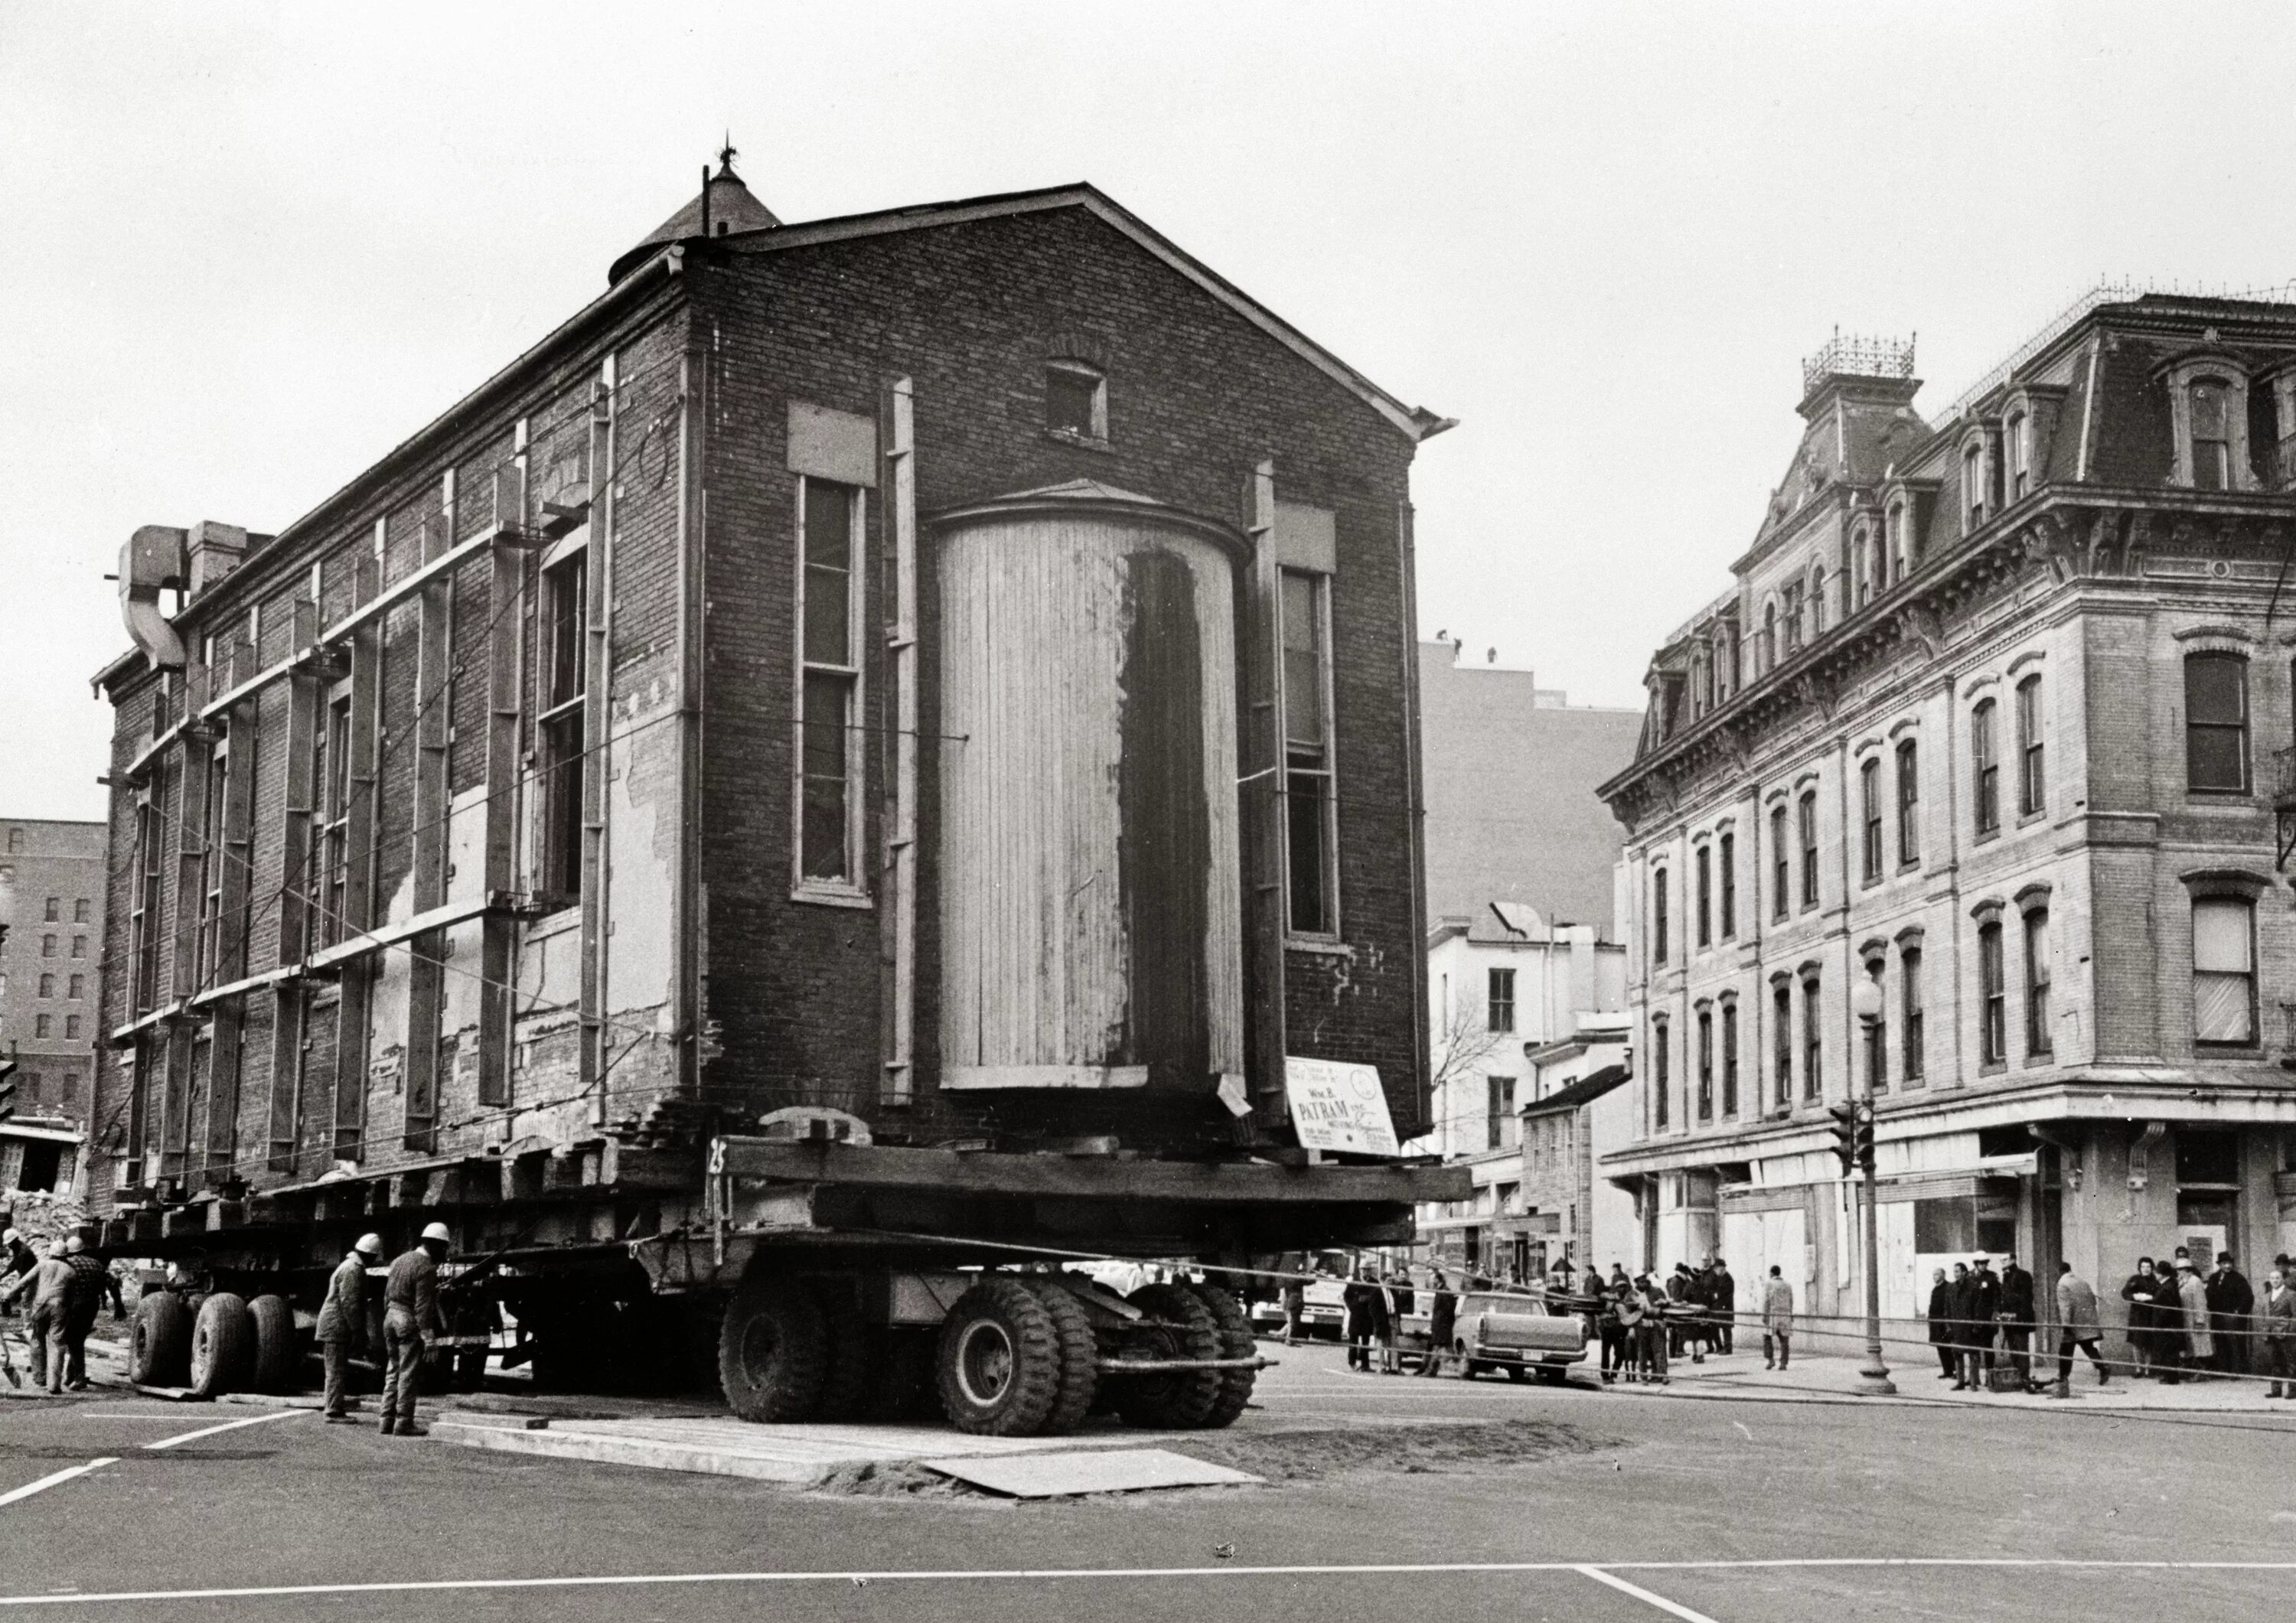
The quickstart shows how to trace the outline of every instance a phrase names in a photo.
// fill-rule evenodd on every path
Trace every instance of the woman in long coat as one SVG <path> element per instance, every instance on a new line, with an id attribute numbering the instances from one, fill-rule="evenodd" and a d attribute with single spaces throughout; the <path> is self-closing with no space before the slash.
<path id="1" fill-rule="evenodd" d="M 2158 1347 L 2159 1284 L 2152 1258 L 2139 1258 L 2136 1270 L 2121 1288 L 2120 1296 L 2128 1305 L 2128 1337 L 2132 1351 L 2132 1376 L 2139 1377 L 2153 1372 L 2161 1360 Z"/>
<path id="2" fill-rule="evenodd" d="M 2196 1369 L 2210 1365 L 2216 1354 L 2204 1282 L 2187 1260 L 2179 1269 L 2177 1288 L 2184 1312 L 2187 1363 Z"/>
<path id="3" fill-rule="evenodd" d="M 1939 1380 L 1952 1379 L 1956 1372 L 1956 1356 L 1952 1346 L 1955 1337 L 1953 1323 L 1953 1294 L 1944 1268 L 1933 1269 L 1933 1282 L 1927 1309 L 1929 1340 L 1940 1364 Z"/>

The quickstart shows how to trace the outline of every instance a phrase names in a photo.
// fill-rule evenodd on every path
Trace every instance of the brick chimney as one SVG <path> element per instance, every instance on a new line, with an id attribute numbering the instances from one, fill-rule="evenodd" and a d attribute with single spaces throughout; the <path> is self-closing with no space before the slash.
<path id="1" fill-rule="evenodd" d="M 243 528 L 204 521 L 192 526 L 188 533 L 188 594 L 194 598 L 233 571 L 240 563 L 248 547 L 248 533 Z"/>

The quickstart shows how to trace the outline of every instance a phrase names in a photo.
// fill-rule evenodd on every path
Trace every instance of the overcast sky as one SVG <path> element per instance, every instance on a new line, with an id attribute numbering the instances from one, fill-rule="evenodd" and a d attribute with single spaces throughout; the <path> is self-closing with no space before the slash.
<path id="1" fill-rule="evenodd" d="M 1654 641 L 1723 586 L 1794 446 L 1800 360 L 1833 331 L 1915 333 L 1931 413 L 2102 276 L 2248 289 L 2296 278 L 2296 8 L 1925 5 L 46 5 L 0 3 L 0 814 L 98 816 L 107 722 L 86 678 L 126 643 L 107 573 L 134 526 L 214 519 L 272 531 L 295 519 L 596 294 L 609 261 L 683 202 L 728 127 L 750 184 L 785 220 L 1088 179 L 1400 397 L 1462 420 L 1416 463 L 1423 619 L 1587 702 L 1633 704 Z"/>

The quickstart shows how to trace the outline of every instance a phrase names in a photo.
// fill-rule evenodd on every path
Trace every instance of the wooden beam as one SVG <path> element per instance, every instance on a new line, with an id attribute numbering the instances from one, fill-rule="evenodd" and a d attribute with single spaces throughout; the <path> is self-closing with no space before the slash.
<path id="1" fill-rule="evenodd" d="M 920 701 L 914 384 L 905 376 L 887 388 L 881 410 L 882 530 L 890 578 L 885 633 L 890 725 L 882 754 L 886 762 L 881 886 L 881 951 L 883 975 L 881 1101 L 896 1108 L 911 1103 L 914 1090 L 914 1054 Z"/>
<path id="2" fill-rule="evenodd" d="M 525 555 L 509 545 L 496 545 L 488 552 L 488 710 L 480 860 L 482 893 L 508 893 L 514 886 L 519 787 L 519 737 L 522 697 Z M 481 927 L 477 1100 L 483 1105 L 505 1105 L 511 1095 L 514 920 L 489 914 Z M 513 461 L 496 471 L 494 492 L 496 529 L 523 524 L 528 496 L 528 422 L 521 417 L 515 427 Z"/>
<path id="3" fill-rule="evenodd" d="M 412 874 L 412 908 L 418 915 L 442 907 L 447 900 L 448 758 L 452 710 L 451 677 L 454 574 L 441 570 L 429 576 L 413 599 L 418 614 L 416 660 Z M 447 939 L 443 931 L 433 931 L 412 939 L 404 1045 L 405 1065 L 403 1148 L 419 1155 L 435 1152 L 439 1050 Z M 420 551 L 426 568 L 449 553 L 457 515 L 455 478 L 451 468 L 442 475 L 439 514 L 423 523 Z"/>
<path id="4" fill-rule="evenodd" d="M 325 922 L 328 936 L 355 935 L 371 924 L 380 767 L 380 718 L 384 649 L 381 621 L 362 620 L 352 637 L 347 774 L 349 787 L 344 818 L 345 873 L 340 919 Z M 369 964 L 349 962 L 342 975 L 338 1003 L 333 1094 L 333 1157 L 339 1160 L 364 1160 L 373 974 Z M 354 592 L 363 600 L 372 599 L 378 588 L 385 537 L 382 521 L 377 521 L 372 555 L 356 561 Z"/>
<path id="5" fill-rule="evenodd" d="M 603 359 L 594 385 L 589 425 L 589 533 L 585 579 L 583 745 L 579 914 L 580 945 L 578 1083 L 592 1098 L 591 1125 L 603 1127 L 607 1118 L 606 1090 L 597 1086 L 609 1069 L 604 1007 L 609 944 L 606 922 L 611 872 L 608 833 L 612 752 L 606 742 L 611 718 L 615 499 L 614 470 L 618 440 L 617 360 L 611 353 Z"/>
<path id="6" fill-rule="evenodd" d="M 1187 1203 L 1263 1204 L 1423 1202 L 1472 1199 L 1472 1176 L 1464 1167 L 1321 1165 L 1296 1168 L 1261 1164 L 1074 1159 L 1063 1156 L 851 1145 L 834 1142 L 721 1137 L 712 1142 L 712 1168 L 737 1179 L 1114 1201 L 1164 1201 Z"/>
<path id="7" fill-rule="evenodd" d="M 1281 575 L 1275 547 L 1275 463 L 1265 458 L 1252 470 L 1247 491 L 1247 532 L 1252 546 L 1241 660 L 1245 688 L 1239 737 L 1242 780 L 1244 910 L 1246 922 L 1247 1050 L 1252 1115 L 1247 1126 L 1263 1138 L 1289 1125 L 1285 1071 L 1286 796 L 1280 681 L 1282 652 Z"/>

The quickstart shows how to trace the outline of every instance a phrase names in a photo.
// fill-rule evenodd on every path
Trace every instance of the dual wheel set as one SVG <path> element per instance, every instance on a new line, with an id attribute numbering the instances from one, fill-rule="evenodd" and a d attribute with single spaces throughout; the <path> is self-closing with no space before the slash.
<path id="1" fill-rule="evenodd" d="M 984 1274 L 958 1297 L 939 1327 L 871 1325 L 864 1317 L 857 1275 L 751 1275 L 728 1303 L 718 1340 L 719 1380 L 730 1406 L 742 1418 L 761 1422 L 926 1418 L 933 1407 L 968 1433 L 1016 1437 L 1067 1432 L 1095 1413 L 1113 1412 L 1129 1424 L 1155 1429 L 1213 1429 L 1231 1424 L 1249 1404 L 1259 1363 L 1248 1319 L 1234 1296 L 1210 1284 L 1185 1282 L 1150 1284 L 1122 1298 L 1075 1275 Z"/>
<path id="2" fill-rule="evenodd" d="M 301 1351 L 291 1307 L 283 1297 L 267 1293 L 250 1299 L 221 1291 L 193 1299 L 169 1290 L 154 1290 L 138 1301 L 132 1329 L 129 1375 L 136 1385 L 187 1389 L 196 1397 L 213 1398 L 234 1391 L 283 1393 L 292 1390 Z"/>

